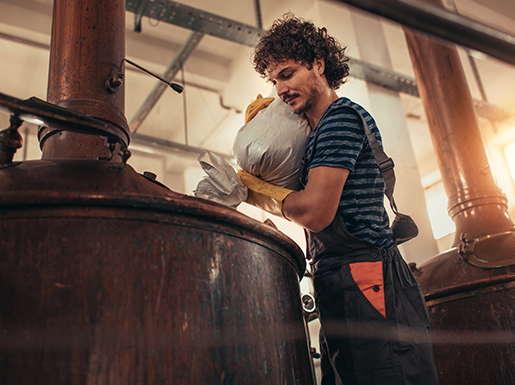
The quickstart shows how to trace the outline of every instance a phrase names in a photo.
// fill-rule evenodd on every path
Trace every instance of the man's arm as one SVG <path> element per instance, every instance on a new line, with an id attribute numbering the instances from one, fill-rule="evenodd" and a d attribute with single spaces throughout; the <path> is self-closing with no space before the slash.
<path id="1" fill-rule="evenodd" d="M 288 195 L 283 202 L 282 211 L 285 217 L 307 229 L 317 233 L 331 224 L 336 214 L 343 188 L 350 171 L 348 169 L 322 166 L 310 169 L 308 176 L 308 182 L 304 190 L 298 192 L 294 192 Z"/>

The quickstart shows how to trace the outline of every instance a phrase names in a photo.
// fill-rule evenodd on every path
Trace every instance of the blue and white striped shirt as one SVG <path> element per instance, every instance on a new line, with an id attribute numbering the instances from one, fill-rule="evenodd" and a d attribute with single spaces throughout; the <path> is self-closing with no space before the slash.
<path id="1" fill-rule="evenodd" d="M 310 159 L 314 139 L 316 134 L 315 152 L 307 167 L 307 171 L 320 166 L 346 168 L 350 171 L 340 199 L 338 210 L 349 233 L 359 239 L 373 244 L 379 247 L 387 249 L 394 245 L 392 237 L 388 216 L 384 207 L 384 180 L 379 170 L 366 136 L 360 116 L 354 111 L 348 108 L 337 108 L 345 105 L 352 106 L 358 109 L 368 124 L 380 144 L 381 136 L 373 118 L 363 107 L 346 98 L 340 98 L 329 106 L 310 136 L 306 150 L 306 159 Z"/>

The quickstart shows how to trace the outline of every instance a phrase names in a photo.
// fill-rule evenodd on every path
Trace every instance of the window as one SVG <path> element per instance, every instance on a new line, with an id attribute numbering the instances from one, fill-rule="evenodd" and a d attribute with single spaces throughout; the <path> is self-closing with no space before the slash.
<path id="1" fill-rule="evenodd" d="M 429 187 L 425 188 L 426 206 L 434 238 L 438 240 L 446 236 L 455 232 L 456 228 L 454 223 L 447 212 L 448 200 L 441 178 L 439 181 L 430 185 Z"/>

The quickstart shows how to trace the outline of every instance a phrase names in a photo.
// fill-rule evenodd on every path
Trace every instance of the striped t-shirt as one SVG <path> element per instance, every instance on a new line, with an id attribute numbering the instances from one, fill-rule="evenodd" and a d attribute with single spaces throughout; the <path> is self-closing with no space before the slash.
<path id="1" fill-rule="evenodd" d="M 349 233 L 355 237 L 382 248 L 389 249 L 394 244 L 387 214 L 384 205 L 384 180 L 379 170 L 366 136 L 360 116 L 351 108 L 337 108 L 346 105 L 355 107 L 362 115 L 380 144 L 381 136 L 373 118 L 363 107 L 346 98 L 340 98 L 329 106 L 313 131 L 308 141 L 306 152 L 306 159 L 310 159 L 313 143 L 316 135 L 315 151 L 307 167 L 307 172 L 312 168 L 323 166 L 344 168 L 350 171 L 339 202 L 338 210 Z"/>

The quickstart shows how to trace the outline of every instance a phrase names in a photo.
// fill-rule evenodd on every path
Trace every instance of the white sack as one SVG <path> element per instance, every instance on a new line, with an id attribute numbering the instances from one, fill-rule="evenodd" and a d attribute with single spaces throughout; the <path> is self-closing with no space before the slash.
<path id="1" fill-rule="evenodd" d="M 244 170 L 259 177 L 265 181 L 278 186 L 296 190 L 301 190 L 299 178 L 301 161 L 304 155 L 307 141 L 311 129 L 306 119 L 293 113 L 289 106 L 277 97 L 269 106 L 259 111 L 255 117 L 238 131 L 233 147 L 234 156 L 239 166 Z"/>
<path id="2" fill-rule="evenodd" d="M 213 201 L 234 208 L 246 200 L 248 190 L 239 177 L 234 169 L 229 163 L 219 156 L 208 151 L 201 154 L 198 159 L 200 165 L 207 175 L 197 185 L 194 195 L 197 197 Z"/>

